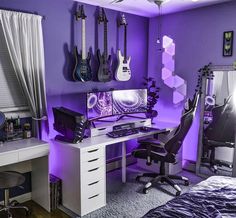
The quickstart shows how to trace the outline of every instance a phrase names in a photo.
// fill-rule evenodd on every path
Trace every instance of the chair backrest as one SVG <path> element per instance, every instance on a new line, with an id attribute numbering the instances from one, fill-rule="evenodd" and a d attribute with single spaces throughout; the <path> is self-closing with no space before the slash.
<path id="1" fill-rule="evenodd" d="M 177 154 L 182 145 L 183 141 L 189 130 L 193 122 L 193 120 L 195 116 L 197 105 L 199 97 L 199 95 L 198 93 L 194 95 L 194 98 L 190 110 L 189 110 L 182 115 L 181 120 L 176 132 L 175 133 L 172 138 L 171 137 L 165 145 L 165 150 L 169 153 L 173 154 Z"/>
<path id="2" fill-rule="evenodd" d="M 235 135 L 235 121 L 236 115 L 235 110 L 233 97 L 231 96 L 230 96 L 223 105 L 215 107 L 212 111 L 213 119 L 211 123 L 209 125 L 204 131 L 204 136 L 206 139 L 215 141 L 220 142 L 234 142 Z"/>

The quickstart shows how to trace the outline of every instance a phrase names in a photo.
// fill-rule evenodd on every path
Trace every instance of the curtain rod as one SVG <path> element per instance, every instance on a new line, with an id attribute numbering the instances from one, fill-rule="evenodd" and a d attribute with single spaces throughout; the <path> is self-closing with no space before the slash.
<path id="1" fill-rule="evenodd" d="M 24 11 L 18 11 L 10 9 L 6 9 L 0 8 L 0 10 L 11 11 L 11 12 L 22 13 L 33 15 L 37 15 L 42 17 L 43 20 L 46 20 L 46 16 L 42 15 L 40 15 L 36 12 L 33 13 Z"/>
<path id="2" fill-rule="evenodd" d="M 210 66 L 210 69 L 215 70 L 236 70 L 236 66 L 234 65 L 214 65 L 214 64 Z"/>

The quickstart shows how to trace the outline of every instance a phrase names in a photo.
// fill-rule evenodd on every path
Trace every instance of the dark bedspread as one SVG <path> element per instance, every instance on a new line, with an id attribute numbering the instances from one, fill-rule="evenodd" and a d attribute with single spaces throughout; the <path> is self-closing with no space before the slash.
<path id="1" fill-rule="evenodd" d="M 236 218 L 236 178 L 225 177 L 221 176 L 213 176 L 202 182 L 190 189 L 190 191 L 170 201 L 166 204 L 162 206 L 156 208 L 149 211 L 143 218 L 181 218 L 219 218 L 223 217 L 232 218 Z"/>

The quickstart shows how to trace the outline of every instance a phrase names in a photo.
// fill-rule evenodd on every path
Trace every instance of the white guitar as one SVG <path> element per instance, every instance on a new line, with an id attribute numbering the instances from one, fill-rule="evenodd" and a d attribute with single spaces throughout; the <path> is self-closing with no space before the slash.
<path id="1" fill-rule="evenodd" d="M 118 55 L 117 53 L 118 59 L 118 66 L 115 75 L 116 80 L 119 81 L 126 81 L 130 80 L 131 76 L 130 64 L 131 58 L 132 57 L 127 57 L 127 25 L 128 25 L 125 18 L 124 14 L 123 14 L 120 21 L 119 26 L 124 26 L 124 56 L 122 56 L 121 50 L 118 50 Z"/>

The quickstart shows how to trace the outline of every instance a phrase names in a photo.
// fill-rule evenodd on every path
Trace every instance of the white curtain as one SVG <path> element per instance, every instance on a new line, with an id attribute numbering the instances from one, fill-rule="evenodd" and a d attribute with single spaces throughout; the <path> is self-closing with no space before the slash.
<path id="1" fill-rule="evenodd" d="M 41 120 L 47 116 L 46 104 L 45 81 L 45 74 L 44 51 L 42 28 L 42 17 L 37 15 L 17 12 L 12 11 L 0 10 L 0 24 L 2 27 L 11 59 L 16 75 L 27 100 L 28 104 L 34 120 Z M 39 125 L 39 130 L 41 123 L 39 122 L 35 122 L 36 126 Z M 38 136 L 40 137 L 40 133 Z"/>
<path id="2" fill-rule="evenodd" d="M 236 93 L 236 71 L 229 71 L 228 74 L 228 87 L 229 95 L 233 95 L 235 90 Z"/>
<path id="3" fill-rule="evenodd" d="M 228 98 L 229 95 L 228 90 L 228 77 L 227 72 L 223 71 L 216 71 L 214 72 L 213 87 L 213 93 L 216 97 L 216 103 L 217 105 L 221 105 L 224 104 L 224 100 Z"/>

